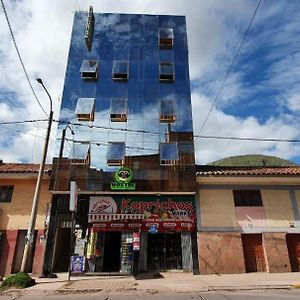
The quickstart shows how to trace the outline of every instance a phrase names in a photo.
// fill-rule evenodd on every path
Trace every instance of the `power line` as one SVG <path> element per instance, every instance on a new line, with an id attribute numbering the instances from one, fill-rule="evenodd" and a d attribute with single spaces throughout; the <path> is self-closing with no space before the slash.
<path id="1" fill-rule="evenodd" d="M 11 125 L 20 124 L 29 123 L 44 122 L 48 121 L 48 119 L 40 119 L 36 120 L 30 120 L 18 121 L 14 121 L 0 122 L 0 125 Z"/>
<path id="2" fill-rule="evenodd" d="M 10 24 L 3 0 L 1 0 L 2 7 L 3 9 L 9 29 L 11 37 L 19 59 L 21 64 L 27 80 L 35 98 L 38 104 L 45 114 L 48 116 L 48 115 L 42 106 L 35 92 L 31 83 L 27 72 L 24 64 L 17 46 L 15 38 Z"/>
<path id="3" fill-rule="evenodd" d="M 213 109 L 218 101 L 222 91 L 224 89 L 225 85 L 226 82 L 229 77 L 230 74 L 235 63 L 236 59 L 240 52 L 243 44 L 245 40 L 251 26 L 255 17 L 262 0 L 259 0 L 257 5 L 245 32 L 238 47 L 237 51 L 234 56 L 232 61 L 227 71 L 224 79 L 219 89 L 215 98 L 207 115 L 203 123 L 199 132 L 200 135 L 202 131 L 205 126 L 210 115 L 213 110 Z"/>
<path id="4" fill-rule="evenodd" d="M 0 90 L 0 92 L 5 99 L 13 106 L 26 118 L 28 118 L 28 116 L 13 102 L 4 92 Z M 37 123 L 34 125 L 38 128 L 40 128 L 38 123 Z"/>
<path id="5" fill-rule="evenodd" d="M 277 142 L 296 143 L 300 143 L 300 139 L 288 139 L 266 138 L 244 137 L 217 136 L 205 135 L 193 135 L 194 138 L 213 139 L 221 140 L 219 139 L 228 140 L 233 140 L 248 141 L 269 142 Z M 120 128 L 113 128 L 104 126 L 90 125 L 86 125 L 78 123 L 67 122 L 63 122 L 55 120 L 53 121 L 58 122 L 75 126 L 78 126 L 92 128 L 108 130 L 115 131 L 122 131 L 122 132 L 126 131 L 130 132 L 147 134 L 156 135 L 160 135 L 160 133 L 158 132 L 153 132 L 142 130 L 136 130 Z"/>

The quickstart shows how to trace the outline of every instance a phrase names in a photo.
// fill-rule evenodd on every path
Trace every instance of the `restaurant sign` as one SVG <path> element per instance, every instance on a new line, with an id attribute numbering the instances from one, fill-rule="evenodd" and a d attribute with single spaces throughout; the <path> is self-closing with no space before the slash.
<path id="1" fill-rule="evenodd" d="M 111 190 L 135 190 L 136 188 L 135 184 L 136 183 L 132 182 L 133 178 L 133 174 L 131 170 L 127 167 L 122 167 L 115 173 L 114 178 L 115 181 L 111 183 Z"/>

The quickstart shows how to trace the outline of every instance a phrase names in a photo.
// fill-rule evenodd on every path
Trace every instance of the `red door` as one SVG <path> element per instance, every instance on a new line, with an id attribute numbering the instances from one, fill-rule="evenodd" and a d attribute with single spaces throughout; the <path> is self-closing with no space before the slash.
<path id="1" fill-rule="evenodd" d="M 242 240 L 244 256 L 246 272 L 262 272 L 266 271 L 266 265 L 263 247 L 262 242 L 262 235 L 260 234 L 242 234 Z"/>
<path id="2" fill-rule="evenodd" d="M 287 244 L 289 256 L 291 267 L 291 271 L 294 272 L 299 272 L 300 268 L 300 234 L 287 234 L 286 237 Z"/>

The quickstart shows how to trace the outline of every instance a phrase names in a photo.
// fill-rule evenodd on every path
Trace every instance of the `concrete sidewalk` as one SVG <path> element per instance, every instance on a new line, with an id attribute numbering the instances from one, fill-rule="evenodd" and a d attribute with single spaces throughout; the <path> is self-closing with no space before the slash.
<path id="1" fill-rule="evenodd" d="M 198 292 L 222 290 L 236 290 L 259 289 L 286 289 L 300 284 L 300 273 L 258 273 L 236 274 L 212 275 L 193 275 L 189 273 L 173 272 L 162 272 L 159 278 L 152 277 L 147 274 L 142 274 L 136 277 L 130 276 L 105 276 L 89 277 L 85 276 L 79 277 L 72 277 L 70 282 L 67 281 L 67 273 L 58 274 L 58 278 L 48 279 L 35 278 L 37 283 L 35 286 L 27 289 L 28 292 L 41 292 L 46 294 L 57 293 L 90 293 L 102 291 L 110 292 L 117 291 L 136 291 L 136 290 L 152 292 L 166 292 L 170 291 L 175 292 Z"/>

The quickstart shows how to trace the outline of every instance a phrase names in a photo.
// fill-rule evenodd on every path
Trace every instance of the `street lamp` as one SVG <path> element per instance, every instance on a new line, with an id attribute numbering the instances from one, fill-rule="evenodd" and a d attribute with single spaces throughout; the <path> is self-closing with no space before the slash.
<path id="1" fill-rule="evenodd" d="M 25 273 L 26 264 L 28 257 L 29 250 L 32 245 L 34 237 L 34 233 L 37 215 L 40 197 L 40 194 L 42 179 L 44 172 L 50 136 L 51 128 L 53 119 L 52 100 L 50 95 L 43 83 L 42 79 L 38 78 L 36 82 L 40 83 L 47 94 L 49 98 L 50 104 L 50 113 L 48 121 L 48 125 L 46 137 L 44 147 L 42 161 L 40 165 L 37 182 L 36 185 L 35 192 L 33 200 L 30 221 L 28 227 L 27 235 L 25 239 L 25 245 L 24 249 L 22 262 L 20 271 Z"/>

